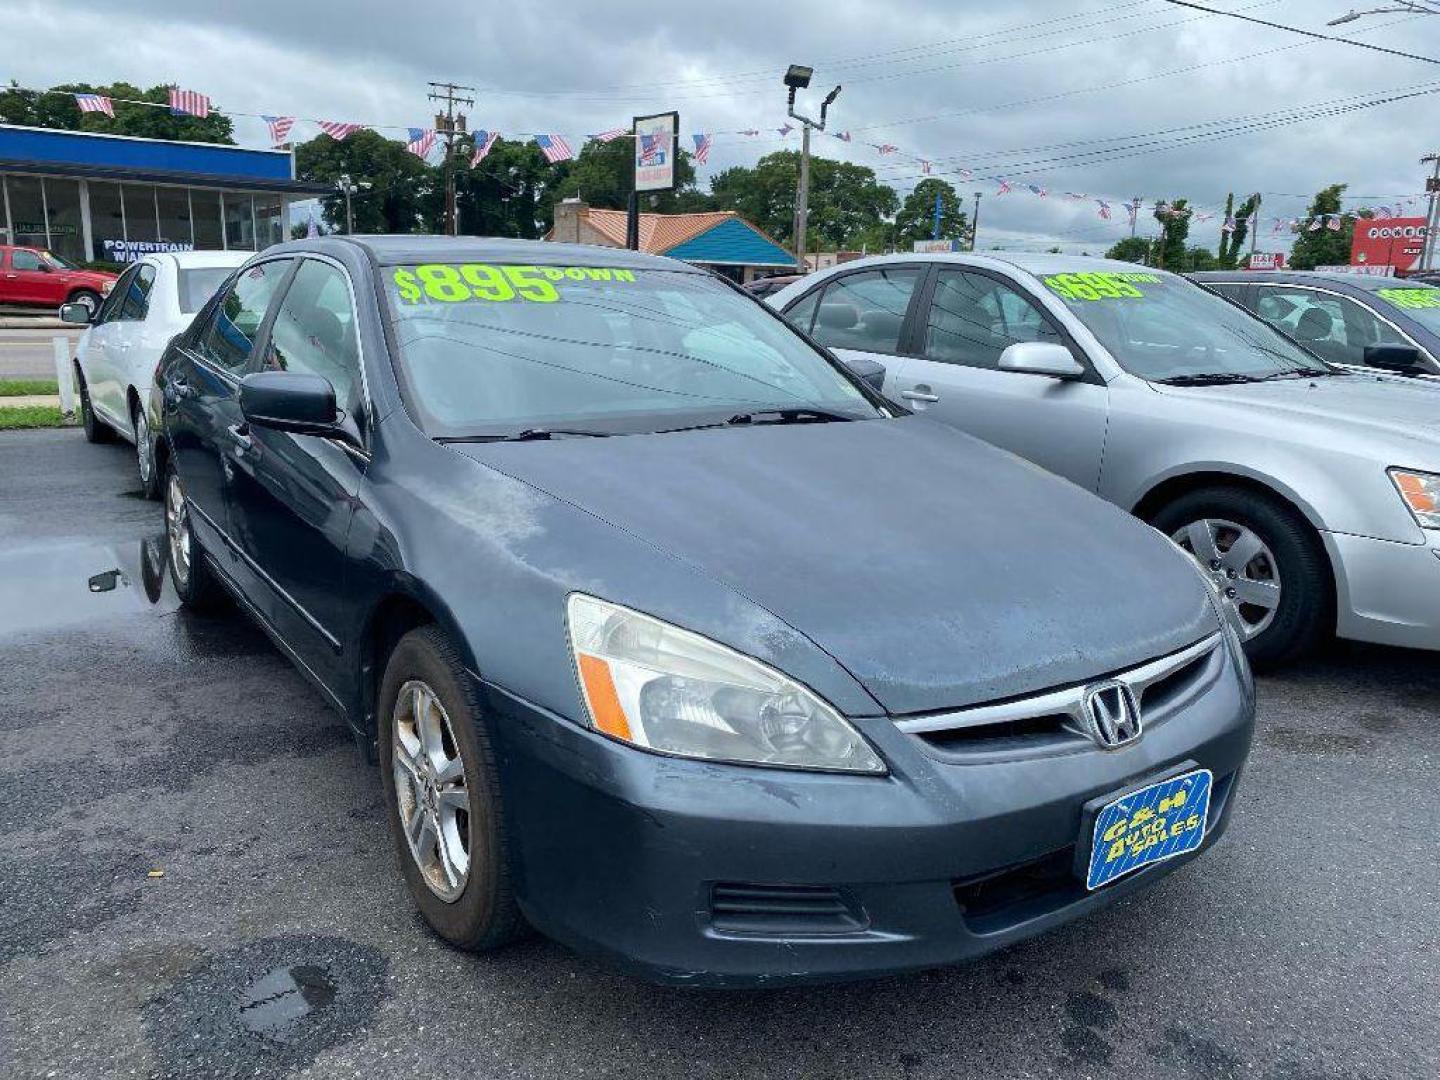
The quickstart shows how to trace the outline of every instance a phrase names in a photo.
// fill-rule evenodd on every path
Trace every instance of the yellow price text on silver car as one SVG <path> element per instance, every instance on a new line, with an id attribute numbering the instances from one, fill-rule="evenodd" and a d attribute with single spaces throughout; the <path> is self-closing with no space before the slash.
<path id="1" fill-rule="evenodd" d="M 425 264 L 394 269 L 392 281 L 400 301 L 410 304 L 432 301 L 445 303 L 522 301 L 549 304 L 561 298 L 558 287 L 566 283 L 635 282 L 634 271 L 616 268 L 560 266 L 510 265 L 466 263 L 462 264 Z"/>
<path id="2" fill-rule="evenodd" d="M 1044 285 L 1064 299 L 1092 301 L 1111 299 L 1140 298 L 1144 295 L 1134 284 L 1158 284 L 1162 281 L 1158 276 L 1151 274 L 1123 272 L 1078 272 L 1054 275 L 1044 278 Z"/>

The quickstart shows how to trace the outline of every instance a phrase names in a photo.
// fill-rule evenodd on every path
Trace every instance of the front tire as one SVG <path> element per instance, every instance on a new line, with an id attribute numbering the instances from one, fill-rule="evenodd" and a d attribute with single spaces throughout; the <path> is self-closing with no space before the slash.
<path id="1" fill-rule="evenodd" d="M 206 563 L 203 550 L 194 536 L 189 506 L 173 462 L 167 470 L 165 484 L 165 517 L 167 544 L 167 558 L 172 584 L 183 606 L 190 610 L 200 612 L 212 611 L 222 604 L 224 597 L 223 590 Z"/>
<path id="2" fill-rule="evenodd" d="M 93 444 L 107 443 L 113 441 L 114 433 L 111 428 L 98 418 L 93 409 L 86 380 L 82 369 L 77 362 L 74 368 L 79 400 L 78 405 L 82 427 L 87 441 Z"/>
<path id="3" fill-rule="evenodd" d="M 390 827 L 410 896 L 430 927 L 450 944 L 470 951 L 493 951 L 519 936 L 524 926 L 513 892 L 509 835 L 488 722 L 460 656 L 446 635 L 432 624 L 412 631 L 399 640 L 386 666 L 377 704 L 380 769 Z"/>
<path id="4" fill-rule="evenodd" d="M 1275 667 L 1292 661 L 1312 651 L 1334 629 L 1333 586 L 1329 562 L 1318 536 L 1302 515 L 1278 499 L 1246 488 L 1222 486 L 1192 491 L 1162 509 L 1151 522 L 1193 556 L 1221 591 L 1252 663 L 1258 667 Z"/>

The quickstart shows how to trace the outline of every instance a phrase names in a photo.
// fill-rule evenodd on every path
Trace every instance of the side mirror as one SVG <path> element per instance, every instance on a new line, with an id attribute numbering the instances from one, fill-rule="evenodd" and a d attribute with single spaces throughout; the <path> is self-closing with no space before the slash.
<path id="1" fill-rule="evenodd" d="M 93 314 L 91 308 L 86 304 L 75 302 L 71 302 L 59 306 L 59 319 L 67 324 L 88 325 L 93 321 Z"/>
<path id="2" fill-rule="evenodd" d="M 840 360 L 850 371 L 878 393 L 883 393 L 883 386 L 886 370 L 884 364 L 878 361 L 864 357 L 844 357 Z"/>
<path id="3" fill-rule="evenodd" d="M 998 366 L 1000 370 L 1040 375 L 1065 380 L 1079 379 L 1085 375 L 1085 369 L 1064 345 L 1046 342 L 1019 342 L 1007 347 L 1000 356 Z"/>
<path id="4" fill-rule="evenodd" d="M 345 437 L 338 423 L 338 414 L 333 387 L 329 381 L 319 376 L 295 372 L 263 371 L 247 375 L 240 381 L 239 400 L 242 413 L 247 423 L 254 425 L 292 433 L 328 437 Z"/>
<path id="5" fill-rule="evenodd" d="M 1366 366 L 1397 373 L 1412 373 L 1419 369 L 1422 359 L 1421 351 L 1412 345 L 1370 345 L 1364 348 L 1363 359 Z"/>

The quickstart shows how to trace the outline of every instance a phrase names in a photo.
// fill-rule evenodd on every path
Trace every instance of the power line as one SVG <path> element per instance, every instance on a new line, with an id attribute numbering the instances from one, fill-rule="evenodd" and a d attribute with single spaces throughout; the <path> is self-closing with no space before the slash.
<path id="1" fill-rule="evenodd" d="M 1207 7 L 1187 0 L 1164 0 L 1173 5 L 1192 9 L 1215 15 L 1219 15 L 1318 40 L 1344 44 L 1359 48 L 1436 65 L 1440 65 L 1439 59 L 1358 41 L 1350 38 L 1331 36 L 1230 11 Z"/>

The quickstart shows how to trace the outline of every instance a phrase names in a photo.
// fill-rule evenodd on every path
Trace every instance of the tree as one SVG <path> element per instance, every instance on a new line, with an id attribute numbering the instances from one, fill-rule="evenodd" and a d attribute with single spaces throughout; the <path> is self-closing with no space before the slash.
<path id="1" fill-rule="evenodd" d="M 563 178 L 552 189 L 551 203 L 563 198 L 578 197 L 589 206 L 606 209 L 626 209 L 634 183 L 634 140 L 623 136 L 606 143 L 587 141 Z M 695 170 L 689 154 L 680 149 L 677 156 L 675 172 L 676 190 L 642 195 L 641 210 L 665 213 L 680 212 L 682 202 L 689 208 L 704 208 L 705 197 L 695 189 Z"/>
<path id="2" fill-rule="evenodd" d="M 1321 265 L 1343 265 L 1349 263 L 1355 216 L 1343 214 L 1341 208 L 1342 195 L 1347 185 L 1334 184 L 1319 191 L 1310 206 L 1300 232 L 1293 244 L 1289 265 L 1296 270 L 1309 270 Z M 1339 221 L 1338 230 L 1328 227 L 1332 221 Z"/>
<path id="3" fill-rule="evenodd" d="M 405 145 L 366 128 L 338 141 L 324 133 L 295 147 L 297 176 L 303 180 L 335 186 L 344 174 L 359 188 L 352 198 L 355 233 L 411 233 L 430 224 L 426 212 L 439 182 L 438 171 L 407 150 Z M 338 194 L 322 197 L 323 219 L 331 229 L 346 230 L 345 198 Z"/>
<path id="4" fill-rule="evenodd" d="M 463 234 L 535 239 L 544 235 L 552 223 L 556 188 L 565 183 L 569 174 L 568 163 L 551 166 L 534 143 L 502 140 L 496 143 L 484 160 L 473 168 L 467 168 L 468 160 L 457 161 L 456 180 L 460 230 Z M 439 185 L 431 214 L 438 232 L 442 218 L 443 185 Z"/>
<path id="5" fill-rule="evenodd" d="M 822 250 L 857 246 L 867 237 L 878 236 L 877 227 L 893 218 L 901 202 L 893 189 L 878 182 L 873 169 L 822 157 L 811 157 L 807 250 Z M 792 243 L 794 207 L 799 167 L 798 151 L 780 151 L 763 156 L 753 167 L 736 166 L 713 175 L 710 187 L 718 209 L 732 209 L 781 242 Z"/>
<path id="6" fill-rule="evenodd" d="M 1126 237 L 1111 247 L 1106 253 L 1106 258 L 1142 264 L 1148 264 L 1150 248 L 1150 241 L 1141 237 Z"/>
<path id="7" fill-rule="evenodd" d="M 57 85 L 47 93 L 24 89 L 13 82 L 0 92 L 0 122 L 29 126 L 172 140 L 233 144 L 233 127 L 229 118 L 214 111 L 208 117 L 172 116 L 169 109 L 131 103 L 140 100 L 168 106 L 169 87 L 163 85 L 144 90 L 124 82 L 102 85 L 75 83 Z M 112 118 L 102 113 L 81 113 L 74 97 L 74 93 L 93 93 L 111 98 L 116 116 Z"/>
<path id="8" fill-rule="evenodd" d="M 1197 245 L 1189 248 L 1186 253 L 1184 268 L 1186 272 L 1195 272 L 1215 270 L 1220 268 L 1217 256 L 1206 247 Z"/>
<path id="9" fill-rule="evenodd" d="M 1228 270 L 1237 268 L 1242 256 L 1253 218 L 1258 207 L 1260 199 L 1258 194 L 1251 195 L 1242 203 L 1237 212 L 1234 207 L 1234 192 L 1227 194 L 1224 222 L 1234 221 L 1234 229 L 1228 232 L 1222 228 L 1220 243 L 1217 258 L 1219 268 Z"/>
<path id="10" fill-rule="evenodd" d="M 1185 199 L 1175 199 L 1168 203 L 1162 202 L 1156 204 L 1154 216 L 1161 226 L 1160 246 L 1158 264 L 1161 268 L 1182 271 L 1184 265 L 1191 212 Z"/>
<path id="11" fill-rule="evenodd" d="M 960 198 L 953 186 L 940 178 L 927 178 L 919 182 L 904 201 L 895 219 L 896 247 L 910 246 L 914 241 L 932 238 L 934 231 L 934 209 L 937 195 L 940 199 L 941 207 L 939 238 L 957 239 L 964 235 L 968 218 L 961 208 Z"/>

